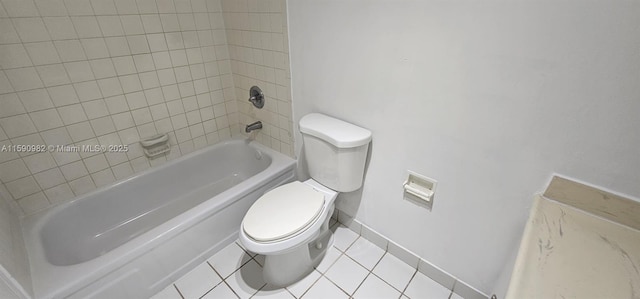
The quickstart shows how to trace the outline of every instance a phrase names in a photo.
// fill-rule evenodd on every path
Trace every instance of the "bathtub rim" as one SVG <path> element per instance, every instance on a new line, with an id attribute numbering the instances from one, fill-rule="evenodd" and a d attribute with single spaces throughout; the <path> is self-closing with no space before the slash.
<path id="1" fill-rule="evenodd" d="M 203 148 L 156 167 L 152 167 L 116 183 L 102 187 L 80 196 L 70 201 L 21 218 L 23 236 L 26 244 L 33 284 L 34 298 L 48 298 L 69 295 L 90 283 L 125 265 L 126 263 L 147 252 L 159 245 L 239 200 L 272 179 L 278 178 L 290 172 L 295 175 L 296 164 L 295 160 L 263 145 L 254 140 L 250 140 L 246 138 L 233 138 Z M 141 176 L 156 172 L 193 157 L 207 153 L 231 143 L 244 143 L 272 159 L 267 168 L 213 197 L 229 198 L 221 202 L 207 200 L 197 205 L 100 256 L 85 262 L 66 266 L 56 266 L 48 262 L 44 252 L 40 232 L 49 219 L 61 211 L 98 193 L 107 191 L 112 188 Z"/>

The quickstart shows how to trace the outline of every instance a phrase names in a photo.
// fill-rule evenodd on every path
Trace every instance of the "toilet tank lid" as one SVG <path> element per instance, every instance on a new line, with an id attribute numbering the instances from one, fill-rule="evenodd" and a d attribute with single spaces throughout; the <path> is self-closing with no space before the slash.
<path id="1" fill-rule="evenodd" d="M 372 135 L 371 131 L 344 121 L 318 113 L 313 113 L 305 115 L 301 118 L 299 124 L 301 133 L 311 135 L 324 140 L 339 148 L 352 148 L 368 144 L 370 142 Z"/>

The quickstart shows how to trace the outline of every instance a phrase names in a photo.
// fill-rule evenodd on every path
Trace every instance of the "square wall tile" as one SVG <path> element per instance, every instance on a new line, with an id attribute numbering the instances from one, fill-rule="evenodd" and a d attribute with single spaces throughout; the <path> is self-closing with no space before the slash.
<path id="1" fill-rule="evenodd" d="M 64 65 L 71 80 L 73 83 L 86 81 L 93 80 L 94 78 L 93 72 L 90 65 L 87 61 L 82 61 L 78 62 L 65 63 Z"/>
<path id="2" fill-rule="evenodd" d="M 96 15 L 113 15 L 117 14 L 117 11 L 114 3 L 113 0 L 91 0 L 91 4 Z"/>
<path id="3" fill-rule="evenodd" d="M 57 17 L 44 17 L 43 20 L 48 31 L 52 39 L 54 40 L 73 39 L 78 38 L 75 31 L 73 24 L 70 18 L 66 16 L 61 16 Z"/>
<path id="4" fill-rule="evenodd" d="M 0 67 L 5 69 L 12 68 L 27 67 L 32 65 L 31 61 L 23 44 L 10 44 L 6 45 L 0 45 L 0 53 L 4 54 L 0 56 Z"/>
<path id="5" fill-rule="evenodd" d="M 2 4 L 6 11 L 9 17 L 21 17 L 40 16 L 34 2 L 31 0 L 3 0 Z"/>
<path id="6" fill-rule="evenodd" d="M 53 44 L 51 41 L 47 41 L 43 42 L 29 43 L 24 44 L 27 51 L 34 65 L 40 65 L 56 63 L 62 62 L 61 61 Z"/>
<path id="7" fill-rule="evenodd" d="M 60 107 L 57 109 L 65 125 L 69 125 L 88 120 L 88 119 L 81 104 L 76 104 Z"/>
<path id="8" fill-rule="evenodd" d="M 62 203 L 73 198 L 74 196 L 73 192 L 68 184 L 61 184 L 57 186 L 46 190 L 45 189 L 45 194 L 47 198 L 51 204 L 57 204 Z"/>
<path id="9" fill-rule="evenodd" d="M 47 189 L 63 183 L 65 182 L 65 178 L 58 168 L 52 168 L 52 169 L 38 173 L 34 174 L 34 177 L 38 183 L 42 188 Z"/>
<path id="10" fill-rule="evenodd" d="M 5 184 L 6 187 L 11 194 L 14 198 L 19 199 L 28 195 L 34 194 L 35 193 L 41 191 L 40 187 L 32 176 L 28 176 L 23 178 L 12 181 Z"/>
<path id="11" fill-rule="evenodd" d="M 102 37 L 102 33 L 96 18 L 95 16 L 78 16 L 76 17 L 72 17 L 72 22 L 77 33 L 80 38 L 93 38 Z"/>
<path id="12" fill-rule="evenodd" d="M 9 138 L 13 138 L 26 135 L 31 134 L 36 132 L 36 128 L 30 118 L 27 114 L 23 114 L 14 116 L 2 118 L 0 120 L 0 125 Z"/>
<path id="13" fill-rule="evenodd" d="M 46 131 L 40 133 L 43 139 L 47 145 L 69 145 L 72 141 L 65 127 L 58 128 Z M 60 152 L 53 152 L 54 157 Z"/>
<path id="14" fill-rule="evenodd" d="M 69 184 L 72 189 L 72 190 L 76 196 L 80 196 L 81 195 L 89 192 L 95 189 L 96 188 L 94 183 L 90 176 L 86 176 L 81 178 L 80 178 L 73 181 L 69 182 Z"/>
<path id="15" fill-rule="evenodd" d="M 56 107 L 60 107 L 68 105 L 75 104 L 79 102 L 76 92 L 72 85 L 61 85 L 63 86 L 58 86 L 47 88 L 52 101 Z"/>
<path id="16" fill-rule="evenodd" d="M 74 86 L 77 95 L 80 101 L 84 102 L 97 99 L 102 98 L 101 92 L 96 81 L 87 81 L 89 82 L 75 83 Z"/>
<path id="17" fill-rule="evenodd" d="M 97 59 L 89 61 L 90 64 L 96 78 L 97 79 L 107 78 L 115 76 L 116 74 L 115 68 L 110 58 L 105 58 L 103 59 Z"/>
<path id="18" fill-rule="evenodd" d="M 43 21 L 41 18 L 25 17 L 27 18 L 17 18 L 13 19 L 13 24 L 22 42 L 35 42 L 46 41 L 51 40 Z"/>
<path id="19" fill-rule="evenodd" d="M 25 213 L 26 214 L 31 214 L 41 210 L 48 207 L 49 203 L 46 197 L 43 192 L 38 192 L 38 193 L 25 197 L 19 200 L 18 203 Z"/>
<path id="20" fill-rule="evenodd" d="M 104 38 L 89 38 L 87 39 L 82 39 L 81 44 L 83 48 L 88 59 L 95 59 L 109 57 L 109 52 Z"/>
<path id="21" fill-rule="evenodd" d="M 74 179 L 80 178 L 89 174 L 85 166 L 82 161 L 77 161 L 72 163 L 61 166 L 60 168 L 65 178 L 69 181 L 76 180 Z"/>
<path id="22" fill-rule="evenodd" d="M 34 89 L 44 87 L 44 86 L 38 75 L 35 68 L 31 67 L 23 68 L 5 70 L 6 75 L 11 85 L 16 91 L 20 91 Z"/>
<path id="23" fill-rule="evenodd" d="M 124 31 L 121 24 L 119 16 L 97 16 L 98 23 L 102 32 L 104 37 L 113 36 L 124 36 Z"/>
<path id="24" fill-rule="evenodd" d="M 108 185 L 114 182 L 115 182 L 115 178 L 111 170 L 112 169 L 104 169 L 106 170 L 99 171 L 95 173 L 91 174 L 91 178 L 92 178 L 96 186 L 96 187 L 100 187 Z"/>
<path id="25" fill-rule="evenodd" d="M 38 73 L 42 79 L 42 81 L 46 87 L 67 84 L 71 82 L 62 64 L 52 64 L 50 65 L 45 65 L 36 67 Z"/>
<path id="26" fill-rule="evenodd" d="M 82 103 L 82 107 L 83 107 L 86 114 L 89 119 L 93 119 L 102 117 L 107 116 L 109 112 L 108 111 L 105 101 L 101 99 L 97 99 L 99 100 L 90 101 Z"/>
<path id="27" fill-rule="evenodd" d="M 36 127 L 39 131 L 43 131 L 63 126 L 63 123 L 56 109 L 50 109 L 44 110 L 29 113 Z"/>
<path id="28" fill-rule="evenodd" d="M 0 107 L 3 107 L 0 111 L 0 118 L 4 117 L 13 116 L 27 112 L 24 107 L 17 94 L 13 93 L 9 94 L 0 95 Z"/>
<path id="29" fill-rule="evenodd" d="M 58 40 L 53 42 L 54 44 L 62 61 L 67 62 L 83 60 L 87 59 L 81 44 L 79 40 Z"/>
<path id="30" fill-rule="evenodd" d="M 23 159 L 30 172 L 35 174 L 36 173 L 56 167 L 58 166 L 49 152 L 45 152 L 30 155 L 24 158 Z"/>
<path id="31" fill-rule="evenodd" d="M 93 15 L 93 10 L 89 1 L 87 0 L 64 0 L 65 7 L 66 7 L 69 14 L 70 15 Z"/>

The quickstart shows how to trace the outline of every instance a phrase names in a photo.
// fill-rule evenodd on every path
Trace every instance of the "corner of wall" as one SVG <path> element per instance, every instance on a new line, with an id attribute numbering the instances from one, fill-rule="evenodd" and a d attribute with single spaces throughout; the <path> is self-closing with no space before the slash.
<path id="1" fill-rule="evenodd" d="M 221 3 L 229 56 L 230 57 L 234 96 L 236 100 L 236 109 L 237 127 L 234 133 L 254 139 L 264 145 L 291 157 L 295 157 L 292 129 L 291 80 L 289 62 L 289 50 L 286 1 L 282 0 L 275 1 L 256 1 L 248 2 L 225 1 Z M 250 88 L 255 85 L 260 86 L 266 98 L 265 107 L 261 109 L 254 108 L 247 100 Z M 244 126 L 258 120 L 263 122 L 263 129 L 248 134 L 244 133 Z"/>
<path id="2" fill-rule="evenodd" d="M 26 254 L 26 250 L 22 235 L 20 223 L 20 219 L 22 212 L 20 208 L 7 191 L 4 184 L 0 183 L 0 278 L 0 298 L 32 298 L 32 286 L 29 262 Z"/>

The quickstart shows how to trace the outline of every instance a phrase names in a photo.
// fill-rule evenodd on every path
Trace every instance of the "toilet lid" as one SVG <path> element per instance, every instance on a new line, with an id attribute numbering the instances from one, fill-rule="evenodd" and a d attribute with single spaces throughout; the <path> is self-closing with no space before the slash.
<path id="1" fill-rule="evenodd" d="M 310 186 L 300 182 L 296 181 L 291 183 L 280 186 L 266 193 L 257 200 L 251 207 L 246 214 L 243 220 L 243 228 L 246 234 L 252 238 L 259 241 L 271 241 L 281 239 L 289 236 L 299 231 L 315 220 L 322 210 L 324 203 L 324 195 Z"/>

